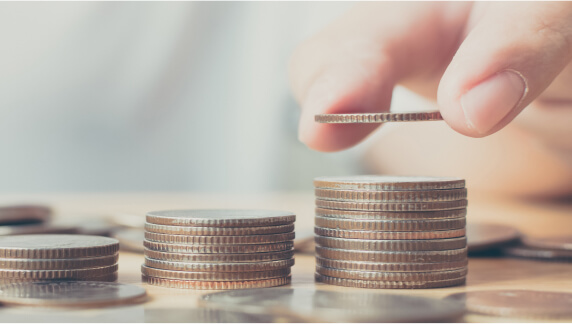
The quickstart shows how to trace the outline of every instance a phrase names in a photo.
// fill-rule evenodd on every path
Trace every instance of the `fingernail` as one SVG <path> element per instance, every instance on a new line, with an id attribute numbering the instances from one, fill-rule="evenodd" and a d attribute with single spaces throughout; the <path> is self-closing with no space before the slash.
<path id="1" fill-rule="evenodd" d="M 480 134 L 486 134 L 498 124 L 517 107 L 519 103 L 525 95 L 527 91 L 527 84 L 523 76 L 518 72 L 511 70 L 507 70 L 498 73 L 474 87 L 462 96 L 460 101 L 466 120 L 467 126 Z"/>

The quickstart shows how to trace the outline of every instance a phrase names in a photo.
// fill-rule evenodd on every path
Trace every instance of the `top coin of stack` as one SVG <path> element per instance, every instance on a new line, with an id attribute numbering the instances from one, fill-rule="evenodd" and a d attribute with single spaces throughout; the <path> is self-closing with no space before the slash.
<path id="1" fill-rule="evenodd" d="M 105 237 L 86 235 L 69 235 L 65 234 L 53 235 L 28 235 L 6 236 L 0 237 L 0 283 L 10 283 L 51 280 L 78 280 L 101 281 L 115 281 L 117 277 L 119 244 L 117 240 Z"/>
<path id="2" fill-rule="evenodd" d="M 343 286 L 369 288 L 435 288 L 463 284 L 467 273 L 467 252 L 465 232 L 467 197 L 464 180 L 456 178 L 406 177 L 383 176 L 355 176 L 351 177 L 321 177 L 315 179 L 316 207 L 315 227 L 316 253 L 316 281 Z"/>
<path id="3" fill-rule="evenodd" d="M 294 264 L 293 253 L 294 225 L 295 215 L 289 212 L 262 210 L 174 210 L 151 212 L 146 215 L 144 247 L 145 251 L 145 263 L 142 267 L 143 282 L 166 287 L 198 289 L 234 289 L 267 287 L 283 285 L 290 282 L 290 268 Z"/>

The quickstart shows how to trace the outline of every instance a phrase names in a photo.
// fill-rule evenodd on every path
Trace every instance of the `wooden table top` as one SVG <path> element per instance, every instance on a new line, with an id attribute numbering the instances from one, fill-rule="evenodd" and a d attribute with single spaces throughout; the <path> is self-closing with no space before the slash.
<path id="1" fill-rule="evenodd" d="M 314 197 L 313 192 L 296 192 L 292 193 L 272 193 L 235 195 L 190 193 L 53 194 L 3 195 L 0 199 L 1 205 L 27 202 L 44 203 L 52 206 L 60 219 L 83 217 L 119 217 L 123 214 L 139 215 L 143 218 L 145 213 L 152 210 L 194 208 L 242 208 L 287 210 L 297 213 L 296 230 L 299 234 L 312 231 L 313 223 Z M 572 263 L 545 262 L 510 258 L 470 258 L 468 280 L 465 286 L 435 289 L 400 290 L 380 290 L 339 287 L 314 283 L 314 257 L 308 254 L 296 254 L 296 264 L 292 270 L 292 284 L 284 287 L 312 287 L 323 290 L 339 290 L 361 292 L 402 294 L 441 298 L 453 293 L 481 290 L 516 289 L 526 289 L 572 293 Z M 141 284 L 140 267 L 143 261 L 143 255 L 121 251 L 119 265 L 119 282 L 140 285 L 147 289 L 150 299 L 145 304 L 107 309 L 54 311 L 37 309 L 33 312 L 24 307 L 0 307 L 0 321 L 32 322 L 83 321 L 141 322 L 145 320 L 145 311 L 152 309 L 187 309 L 196 307 L 199 296 L 213 291 L 200 291 L 164 288 Z M 521 201 L 497 198 L 474 193 L 469 190 L 469 206 L 468 221 L 506 224 L 517 228 L 523 233 L 535 236 L 572 235 L 572 202 Z M 470 315 L 463 317 L 466 322 L 500 322 L 523 321 L 518 319 Z"/>

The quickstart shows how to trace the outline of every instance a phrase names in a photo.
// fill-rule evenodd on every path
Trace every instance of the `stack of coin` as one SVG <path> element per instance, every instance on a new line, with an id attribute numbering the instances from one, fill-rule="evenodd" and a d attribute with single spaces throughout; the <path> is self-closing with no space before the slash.
<path id="1" fill-rule="evenodd" d="M 314 180 L 316 199 L 315 235 L 316 247 L 316 281 L 335 285 L 368 288 L 434 288 L 464 284 L 467 272 L 466 221 L 467 193 L 464 180 L 456 178 L 405 177 L 381 176 L 353 176 L 349 177 L 321 177 Z"/>
<path id="2" fill-rule="evenodd" d="M 288 284 L 290 280 L 290 268 L 294 264 L 293 253 L 294 225 L 295 215 L 289 212 L 260 210 L 174 210 L 150 212 L 146 216 L 144 248 L 145 262 L 142 266 L 142 278 L 144 282 L 164 287 L 198 289 L 235 289 L 268 287 Z"/>
<path id="3" fill-rule="evenodd" d="M 27 235 L 5 236 L 0 237 L 0 283 L 10 283 L 53 280 L 70 280 L 111 281 L 117 280 L 119 242 L 117 240 L 105 237 L 86 235 L 71 235 L 67 234 L 51 235 Z"/>

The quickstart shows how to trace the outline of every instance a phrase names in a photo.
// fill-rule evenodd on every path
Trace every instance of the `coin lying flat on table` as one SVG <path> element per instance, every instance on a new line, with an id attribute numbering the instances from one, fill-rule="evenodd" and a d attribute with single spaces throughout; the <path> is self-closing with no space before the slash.
<path id="1" fill-rule="evenodd" d="M 389 281 L 412 282 L 440 281 L 443 280 L 458 279 L 467 275 L 467 268 L 463 268 L 459 269 L 442 271 L 420 272 L 395 272 L 373 271 L 365 271 L 345 270 L 318 266 L 316 268 L 316 273 L 326 276 L 345 279 L 370 280 L 375 281 Z"/>
<path id="2" fill-rule="evenodd" d="M 145 235 L 145 239 L 149 241 L 177 244 L 208 245 L 222 245 L 245 244 L 256 244 L 275 243 L 291 241 L 295 238 L 295 232 L 276 234 L 253 235 L 233 236 L 201 236 L 179 235 L 165 234 L 146 232 Z"/>
<path id="3" fill-rule="evenodd" d="M 8 225 L 0 226 L 0 236 L 17 235 L 23 235 L 46 234 L 76 234 L 78 229 L 76 226 L 63 224 L 54 224 L 49 222 L 47 223 L 30 223 L 19 225 Z"/>
<path id="4" fill-rule="evenodd" d="M 145 249 L 145 256 L 153 259 L 177 262 L 187 262 L 191 263 L 195 262 L 199 263 L 210 262 L 230 263 L 234 262 L 238 263 L 261 262 L 277 260 L 283 260 L 292 258 L 294 254 L 294 251 L 290 249 L 289 250 L 272 252 L 250 253 L 238 253 L 226 254 L 222 253 L 210 254 L 205 254 L 197 253 L 193 254 L 189 253 L 175 253 L 156 251 L 148 249 Z"/>
<path id="5" fill-rule="evenodd" d="M 119 242 L 115 239 L 105 237 L 84 235 L 72 235 L 62 234 L 60 235 L 29 235 L 7 236 L 0 236 L 0 258 L 17 258 L 40 259 L 59 259 L 88 257 L 112 255 L 118 252 L 119 246 Z"/>
<path id="6" fill-rule="evenodd" d="M 145 307 L 144 312 L 144 322 L 147 323 L 296 323 L 301 321 L 297 317 L 286 314 L 273 314 L 269 313 L 259 314 L 252 314 L 239 311 L 230 311 L 221 309 L 203 308 L 186 308 L 182 309 L 176 308 L 149 308 Z"/>
<path id="7" fill-rule="evenodd" d="M 290 276 L 268 279 L 241 281 L 201 281 L 168 279 L 143 275 L 142 276 L 143 282 L 154 285 L 172 288 L 207 290 L 234 289 L 261 288 L 279 286 L 288 284 L 292 281 Z"/>
<path id="8" fill-rule="evenodd" d="M 370 203 L 360 202 L 338 201 L 316 199 L 316 206 L 322 208 L 345 210 L 381 211 L 398 212 L 445 210 L 454 209 L 462 209 L 467 207 L 467 200 L 448 201 L 436 202 L 408 203 Z"/>
<path id="9" fill-rule="evenodd" d="M 572 251 L 564 250 L 538 249 L 529 247 L 522 245 L 515 245 L 513 246 L 506 246 L 501 248 L 502 253 L 507 256 L 523 258 L 535 259 L 547 261 L 564 262 L 572 261 Z"/>
<path id="10" fill-rule="evenodd" d="M 146 290 L 138 286 L 116 283 L 80 281 L 59 281 L 57 282 L 15 283 L 0 286 L 0 303 L 5 304 L 27 305 L 56 307 L 57 306 L 97 307 L 109 305 L 115 305 L 142 301 L 146 295 Z"/>
<path id="11" fill-rule="evenodd" d="M 391 231 L 402 232 L 407 231 L 411 232 L 416 231 L 433 231 L 459 229 L 464 228 L 466 223 L 466 217 L 429 220 L 360 220 L 338 219 L 329 218 L 327 217 L 315 216 L 315 225 L 319 227 L 344 230 L 382 231 Z"/>
<path id="12" fill-rule="evenodd" d="M 547 237 L 537 238 L 528 236 L 524 236 L 521 240 L 523 244 L 529 247 L 533 248 L 546 249 L 565 250 L 572 251 L 572 236 L 567 236 Z"/>
<path id="13" fill-rule="evenodd" d="M 442 262 L 461 261 L 466 259 L 467 252 L 467 248 L 453 250 L 437 251 L 403 251 L 399 252 L 387 251 L 363 251 L 334 249 L 325 247 L 317 246 L 316 251 L 317 256 L 330 259 L 353 261 L 385 262 L 392 263 L 423 263 Z"/>
<path id="14" fill-rule="evenodd" d="M 294 231 L 294 224 L 281 225 L 262 227 L 236 227 L 232 228 L 220 227 L 203 227 L 181 226 L 174 226 L 145 223 L 145 231 L 156 233 L 181 235 L 204 236 L 227 236 L 250 235 L 275 234 L 285 233 Z"/>
<path id="15" fill-rule="evenodd" d="M 465 283 L 465 277 L 444 280 L 426 281 L 376 281 L 368 280 L 350 279 L 331 277 L 316 273 L 315 276 L 316 281 L 328 284 L 340 286 L 360 288 L 381 289 L 416 289 L 435 288 L 439 288 L 460 285 Z"/>
<path id="16" fill-rule="evenodd" d="M 447 239 L 427 240 L 371 240 L 349 239 L 337 238 L 320 236 L 316 236 L 315 241 L 317 245 L 324 247 L 349 250 L 382 251 L 433 251 L 452 250 L 465 248 L 466 244 L 466 238 L 463 237 Z"/>
<path id="17" fill-rule="evenodd" d="M 465 217 L 467 213 L 467 209 L 458 209 L 438 211 L 406 212 L 386 212 L 339 210 L 333 209 L 315 208 L 315 215 L 317 216 L 341 219 L 364 220 L 426 220 L 435 219 L 456 218 Z"/>
<path id="18" fill-rule="evenodd" d="M 357 176 L 344 176 L 322 177 L 315 178 L 314 185 L 317 188 L 349 190 L 368 190 L 387 191 L 430 190 L 461 189 L 465 187 L 465 180 L 459 178 L 439 177 L 394 176 L 370 175 L 359 175 Z"/>
<path id="19" fill-rule="evenodd" d="M 424 231 L 407 232 L 387 231 L 374 231 L 352 230 L 341 230 L 329 228 L 325 228 L 316 226 L 314 229 L 315 234 L 322 236 L 331 237 L 351 239 L 383 240 L 418 240 L 439 239 L 460 237 L 465 236 L 466 233 L 465 228 L 450 230 Z"/>
<path id="20" fill-rule="evenodd" d="M 343 124 L 352 123 L 374 123 L 397 122 L 433 121 L 439 121 L 443 120 L 440 111 L 426 111 L 422 112 L 398 112 L 376 113 L 365 113 L 343 114 L 321 114 L 315 115 L 315 121 L 319 123 L 345 123 Z"/>
<path id="21" fill-rule="evenodd" d="M 499 247 L 515 241 L 521 236 L 518 230 L 512 227 L 498 224 L 476 223 L 469 223 L 466 225 L 467 231 L 467 244 L 470 252 L 477 252 Z"/>
<path id="22" fill-rule="evenodd" d="M 293 247 L 293 242 L 286 242 L 262 244 L 232 245 L 191 245 L 173 244 L 153 242 L 146 240 L 143 243 L 146 248 L 151 250 L 168 252 L 185 253 L 248 253 L 269 252 L 291 250 Z"/>
<path id="23" fill-rule="evenodd" d="M 405 191 L 381 191 L 359 190 L 350 190 L 328 189 L 315 188 L 315 194 L 318 199 L 324 200 L 362 202 L 381 202 L 386 203 L 397 202 L 401 203 L 406 202 L 426 202 L 449 201 L 461 200 L 467 198 L 467 189 L 433 190 Z"/>
<path id="24" fill-rule="evenodd" d="M 468 311 L 489 315 L 517 317 L 522 318 L 555 319 L 562 318 L 572 318 L 572 294 L 568 293 L 537 291 L 527 290 L 496 290 L 492 291 L 477 291 L 450 295 L 446 299 L 463 301 Z"/>
<path id="25" fill-rule="evenodd" d="M 0 225 L 26 224 L 27 223 L 40 223 L 48 221 L 51 218 L 52 212 L 50 208 L 46 206 L 38 205 L 15 205 L 11 206 L 0 206 Z"/>
<path id="26" fill-rule="evenodd" d="M 197 272 L 240 272 L 263 271 L 288 268 L 294 265 L 294 259 L 259 262 L 224 263 L 220 262 L 216 263 L 207 263 L 203 262 L 199 263 L 177 262 L 157 260 L 149 258 L 145 258 L 145 265 L 152 268 L 169 270 Z"/>
<path id="27" fill-rule="evenodd" d="M 268 210 L 169 210 L 163 211 L 149 212 L 146 217 L 148 223 L 163 225 L 192 226 L 217 227 L 264 227 L 278 225 L 286 225 L 295 222 L 295 215 L 289 212 Z"/>
<path id="28" fill-rule="evenodd" d="M 329 259 L 320 257 L 316 257 L 316 264 L 323 267 L 334 268 L 344 270 L 367 271 L 407 272 L 419 272 L 442 271 L 458 269 L 467 267 L 469 261 L 465 260 L 453 262 L 429 263 L 393 263 L 373 262 L 369 262 L 359 261 L 361 262 Z"/>
<path id="29" fill-rule="evenodd" d="M 0 269 L 25 270 L 55 270 L 78 269 L 96 268 L 101 267 L 110 266 L 116 264 L 118 260 L 118 254 L 107 256 L 83 258 L 69 259 L 5 259 L 7 258 L 0 259 Z"/>

